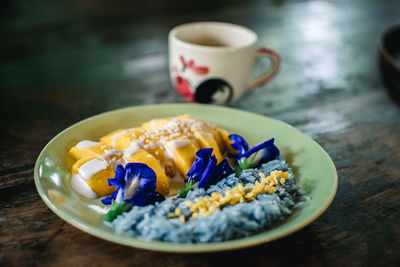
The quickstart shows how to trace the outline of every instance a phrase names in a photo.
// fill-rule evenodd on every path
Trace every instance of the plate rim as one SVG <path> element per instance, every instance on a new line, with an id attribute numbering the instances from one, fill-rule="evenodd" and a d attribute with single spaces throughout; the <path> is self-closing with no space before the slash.
<path id="1" fill-rule="evenodd" d="M 305 227 L 313 222 L 325 212 L 335 198 L 338 187 L 338 177 L 337 170 L 333 161 L 327 152 L 313 139 L 293 126 L 283 121 L 256 113 L 249 111 L 231 107 L 215 105 L 194 103 L 168 103 L 162 104 L 139 105 L 120 108 L 100 113 L 90 116 L 71 125 L 60 132 L 56 135 L 44 146 L 36 160 L 34 170 L 34 178 L 35 186 L 43 202 L 59 217 L 66 222 L 84 232 L 110 242 L 127 246 L 163 252 L 182 253 L 197 253 L 216 252 L 234 250 L 258 245 L 276 240 L 289 235 Z M 121 112 L 128 110 L 168 107 L 170 108 L 174 106 L 189 107 L 194 106 L 198 106 L 202 108 L 212 108 L 242 113 L 246 115 L 254 116 L 262 119 L 266 118 L 285 125 L 311 141 L 328 159 L 335 176 L 333 186 L 328 201 L 312 216 L 303 222 L 296 225 L 285 231 L 276 233 L 271 236 L 263 237 L 261 235 L 269 230 L 245 237 L 221 242 L 188 244 L 186 243 L 177 243 L 162 241 L 149 241 L 130 236 L 107 232 L 101 229 L 93 228 L 77 221 L 59 210 L 45 194 L 44 190 L 40 185 L 39 168 L 42 157 L 56 139 L 72 128 L 91 120 L 108 114 Z"/>

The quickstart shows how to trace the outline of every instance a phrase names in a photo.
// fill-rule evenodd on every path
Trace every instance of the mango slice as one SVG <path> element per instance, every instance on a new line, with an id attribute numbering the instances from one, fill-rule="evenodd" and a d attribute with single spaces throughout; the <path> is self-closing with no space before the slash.
<path id="1" fill-rule="evenodd" d="M 108 186 L 108 179 L 113 178 L 115 174 L 113 167 L 106 161 L 94 156 L 95 157 L 82 158 L 77 161 L 72 167 L 72 173 L 80 173 L 83 178 L 88 178 L 87 176 L 92 177 L 86 180 L 91 189 L 98 195 L 101 197 L 110 195 L 116 189 L 112 186 Z"/>
<path id="2" fill-rule="evenodd" d="M 105 153 L 105 152 L 113 149 L 113 147 L 105 143 L 101 142 L 94 142 L 87 140 L 85 140 L 80 142 L 75 146 L 70 149 L 69 153 L 74 159 L 78 160 L 82 158 L 86 158 L 95 156 L 99 156 Z"/>
<path id="3" fill-rule="evenodd" d="M 199 119 L 195 117 L 190 115 L 184 114 L 186 115 L 178 116 L 177 119 L 183 121 L 193 120 L 197 120 Z"/>
<path id="4" fill-rule="evenodd" d="M 160 129 L 166 127 L 171 120 L 175 119 L 185 122 L 183 121 L 187 121 L 191 119 L 196 119 L 195 117 L 188 115 L 184 115 L 176 117 L 171 117 L 159 119 L 154 119 L 147 122 L 143 123 L 141 127 L 144 129 L 149 131 L 150 130 Z"/>
<path id="5" fill-rule="evenodd" d="M 143 129 L 139 128 L 134 128 L 130 129 L 126 129 L 120 130 L 115 131 L 108 135 L 104 136 L 100 138 L 100 141 L 110 145 L 114 147 L 119 150 L 122 150 L 130 146 L 132 142 L 138 140 L 140 136 L 144 134 L 145 132 Z"/>
<path id="6" fill-rule="evenodd" d="M 201 148 L 213 148 L 213 153 L 216 157 L 218 163 L 222 161 L 223 159 L 222 155 L 221 154 L 219 146 L 217 142 L 212 135 L 213 134 L 205 133 L 196 133 L 196 138 Z"/>
<path id="7" fill-rule="evenodd" d="M 229 138 L 229 135 L 227 131 L 222 129 L 219 129 L 218 131 L 221 138 L 221 143 L 223 143 L 225 148 L 228 152 L 229 153 L 233 154 L 237 154 L 239 152 L 231 146 L 232 142 Z"/>
<path id="8" fill-rule="evenodd" d="M 107 196 L 112 194 L 112 193 L 117 189 L 112 186 L 108 186 L 108 179 L 113 178 L 114 178 L 115 174 L 115 172 L 112 167 L 113 166 L 109 166 L 108 168 L 101 171 L 94 175 L 91 179 L 87 180 L 88 185 L 90 186 L 93 191 L 101 197 Z"/>
<path id="9" fill-rule="evenodd" d="M 116 146 L 116 139 L 121 135 L 125 134 L 128 130 L 129 129 L 121 129 L 114 131 L 109 134 L 99 138 L 100 142 L 103 142 L 108 144 L 112 146 Z"/>
<path id="10" fill-rule="evenodd" d="M 142 149 L 140 149 L 128 158 L 127 159 L 128 162 L 136 162 L 143 163 L 150 167 L 156 173 L 157 181 L 156 187 L 155 191 L 161 194 L 162 195 L 167 196 L 169 193 L 169 185 L 168 178 L 163 170 L 163 169 L 160 164 L 156 158 L 146 151 Z"/>
<path id="11" fill-rule="evenodd" d="M 147 122 L 143 123 L 141 127 L 146 130 L 148 131 L 151 130 L 159 129 L 164 127 L 173 119 L 171 118 L 164 118 L 162 119 L 157 119 L 151 120 Z"/>
<path id="12" fill-rule="evenodd" d="M 168 151 L 173 155 L 173 159 L 178 169 L 182 175 L 186 175 L 193 163 L 195 158 L 195 154 L 200 148 L 196 140 L 190 139 L 179 139 L 177 140 L 170 141 L 165 144 Z"/>

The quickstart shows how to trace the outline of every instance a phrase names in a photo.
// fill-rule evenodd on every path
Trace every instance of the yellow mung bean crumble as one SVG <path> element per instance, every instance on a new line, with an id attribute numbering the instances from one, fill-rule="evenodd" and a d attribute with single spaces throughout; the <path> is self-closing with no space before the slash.
<path id="1" fill-rule="evenodd" d="M 192 214 L 189 220 L 193 220 L 197 219 L 199 215 L 204 217 L 209 216 L 226 205 L 234 205 L 238 203 L 250 202 L 256 198 L 258 194 L 263 193 L 272 194 L 276 193 L 276 186 L 278 183 L 283 184 L 290 178 L 289 174 L 290 173 L 276 170 L 271 172 L 267 178 L 263 172 L 259 172 L 261 183 L 257 180 L 253 186 L 248 186 L 244 187 L 242 183 L 238 183 L 238 185 L 228 190 L 226 190 L 224 195 L 214 191 L 210 196 L 206 196 L 200 199 L 196 198 L 194 202 L 187 200 L 182 202 L 191 209 Z M 186 222 L 185 216 L 181 214 L 181 210 L 178 206 L 174 212 L 167 215 L 170 218 L 179 217 L 179 221 L 182 223 Z"/>

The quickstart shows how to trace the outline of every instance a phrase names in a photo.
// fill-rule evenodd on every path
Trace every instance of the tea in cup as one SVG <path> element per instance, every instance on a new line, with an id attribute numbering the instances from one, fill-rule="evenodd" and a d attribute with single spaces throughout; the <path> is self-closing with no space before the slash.
<path id="1" fill-rule="evenodd" d="M 278 73 L 280 58 L 277 52 L 268 48 L 256 48 L 257 37 L 256 33 L 245 27 L 228 23 L 214 22 L 196 22 L 181 25 L 172 29 L 169 34 L 169 61 L 170 75 L 173 85 L 182 97 L 189 102 L 220 104 L 230 104 L 236 101 L 244 94 L 254 88 L 263 85 Z M 265 56 L 270 58 L 272 63 L 270 68 L 258 78 L 252 79 L 251 72 L 258 58 Z"/>

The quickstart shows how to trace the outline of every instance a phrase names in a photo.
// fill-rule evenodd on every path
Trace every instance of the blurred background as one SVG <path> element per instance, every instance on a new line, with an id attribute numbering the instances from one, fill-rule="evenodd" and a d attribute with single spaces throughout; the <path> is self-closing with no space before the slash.
<path id="1" fill-rule="evenodd" d="M 380 32 L 387 26 L 399 20 L 400 2 L 396 0 L 375 1 L 371 0 L 345 1 L 286 1 L 282 0 L 266 1 L 164 1 L 160 0 L 146 1 L 125 1 L 83 0 L 61 1 L 40 0 L 36 1 L 1 1 L 1 58 L 0 65 L 1 109 L 14 119 L 19 120 L 26 116 L 23 111 L 27 101 L 38 98 L 37 107 L 29 110 L 38 114 L 29 114 L 51 119 L 62 117 L 64 112 L 77 112 L 66 118 L 65 125 L 103 111 L 131 105 L 182 101 L 168 81 L 167 34 L 172 27 L 185 22 L 207 20 L 224 21 L 243 25 L 250 28 L 259 34 L 259 46 L 268 46 L 275 49 L 281 54 L 283 62 L 280 72 L 273 81 L 249 94 L 234 106 L 291 121 L 287 116 L 281 117 L 281 111 L 287 107 L 306 106 L 308 102 L 324 104 L 339 98 L 347 98 L 368 90 L 377 90 L 380 85 L 376 61 L 377 44 Z M 333 116 L 321 110 L 320 116 Z M 18 105 L 18 115 L 13 112 Z M 73 101 L 78 97 L 82 101 Z"/>
<path id="2" fill-rule="evenodd" d="M 400 109 L 385 91 L 380 78 L 377 56 L 380 35 L 387 27 L 400 22 L 400 0 L 337 0 L 333 1 L 279 0 L 219 0 L 184 1 L 178 0 L 116 1 L 96 0 L 1 0 L 0 5 L 0 220 L 0 259 L 17 266 L 55 263 L 91 265 L 96 261 L 144 264 L 186 266 L 196 263 L 209 266 L 223 266 L 228 258 L 234 265 L 279 266 L 305 265 L 310 266 L 394 266 L 399 263 L 400 229 L 397 223 L 400 219 L 399 179 L 400 151 Z M 33 179 L 34 164 L 41 150 L 56 134 L 76 122 L 102 112 L 135 105 L 184 102 L 170 84 L 168 69 L 168 33 L 171 28 L 182 23 L 205 20 L 228 22 L 243 25 L 255 31 L 259 37 L 258 46 L 267 46 L 278 51 L 282 58 L 281 70 L 272 81 L 244 96 L 233 107 L 269 116 L 291 124 L 316 140 L 332 157 L 339 174 L 339 190 L 333 203 L 320 218 L 299 232 L 277 241 L 250 249 L 210 255 L 194 255 L 164 254 L 117 246 L 83 233 L 64 222 L 48 209 L 37 194 Z M 260 72 L 270 62 L 261 59 L 255 72 Z"/>

